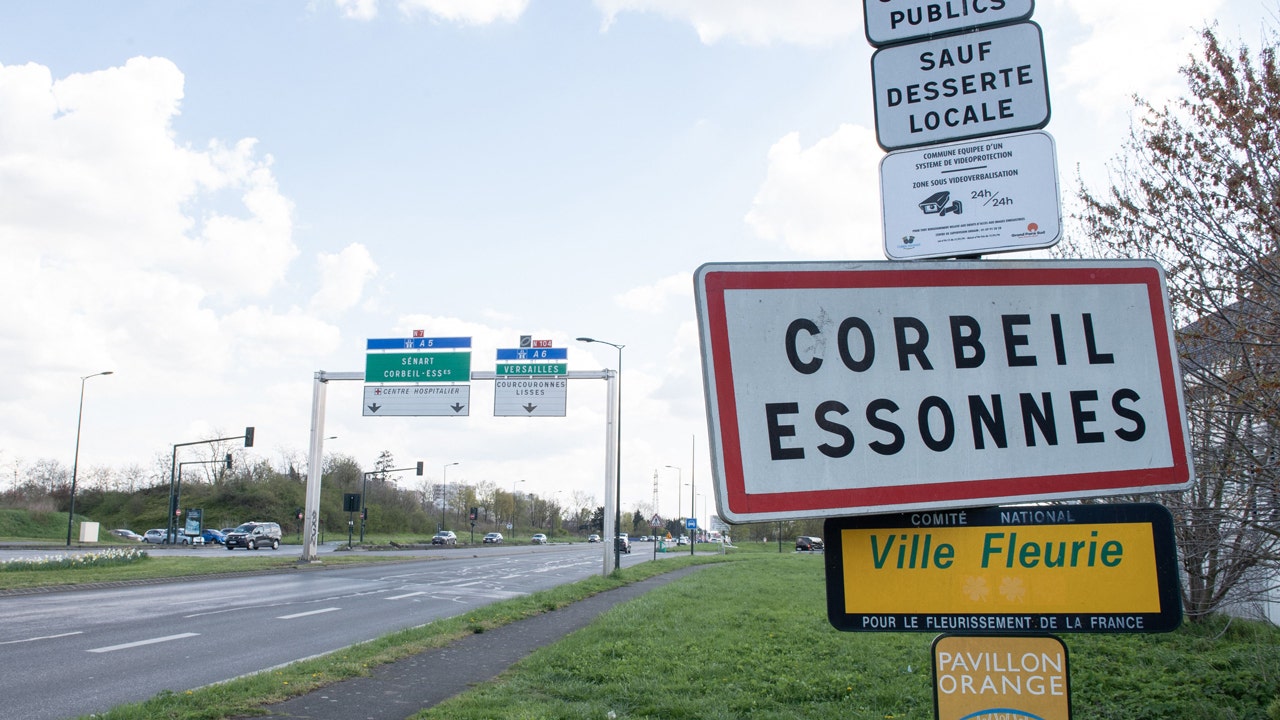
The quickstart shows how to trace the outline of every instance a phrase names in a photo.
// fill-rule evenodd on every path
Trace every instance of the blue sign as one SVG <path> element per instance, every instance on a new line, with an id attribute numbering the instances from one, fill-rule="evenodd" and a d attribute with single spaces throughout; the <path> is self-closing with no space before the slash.
<path id="1" fill-rule="evenodd" d="M 515 360 L 519 361 L 538 360 L 567 360 L 567 348 L 514 348 L 510 349 L 497 349 L 497 360 Z"/>
<path id="2" fill-rule="evenodd" d="M 453 337 L 433 338 L 419 337 L 417 338 L 372 338 L 367 340 L 367 350 L 423 350 L 471 348 L 471 337 Z"/>
<path id="3" fill-rule="evenodd" d="M 685 525 L 686 529 L 697 529 L 697 518 L 686 518 Z"/>

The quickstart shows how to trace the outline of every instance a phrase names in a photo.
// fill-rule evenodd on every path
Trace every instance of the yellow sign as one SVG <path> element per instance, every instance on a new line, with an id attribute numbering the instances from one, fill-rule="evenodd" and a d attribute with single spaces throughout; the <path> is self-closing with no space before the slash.
<path id="1" fill-rule="evenodd" d="M 841 630 L 948 632 L 1163 632 L 1175 629 L 1182 620 L 1171 515 L 1157 504 L 1117 504 L 994 508 L 830 519 L 825 526 L 829 618 Z"/>
<path id="2" fill-rule="evenodd" d="M 972 636 L 942 635 L 933 643 L 933 675 L 936 720 L 1071 720 L 1067 650 L 1059 638 L 1048 636 Z"/>
<path id="3" fill-rule="evenodd" d="M 847 529 L 842 532 L 842 557 L 846 581 L 845 602 L 850 611 L 876 613 L 1000 613 L 1109 612 L 1150 613 L 1159 611 L 1152 525 L 1147 523 L 942 528 L 910 530 L 884 529 L 873 530 Z"/>

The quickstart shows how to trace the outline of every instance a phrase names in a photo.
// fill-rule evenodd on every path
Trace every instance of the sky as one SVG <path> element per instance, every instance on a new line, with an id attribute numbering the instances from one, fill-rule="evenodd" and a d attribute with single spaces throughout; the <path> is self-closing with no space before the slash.
<path id="1" fill-rule="evenodd" d="M 493 371 L 495 354 L 527 335 L 566 349 L 571 372 L 616 368 L 621 357 L 622 509 L 641 508 L 668 517 L 687 515 L 692 495 L 702 522 L 715 510 L 692 275 L 704 262 L 884 260 L 870 59 L 861 3 L 832 0 L 278 0 L 271 2 L 48 0 L 0 4 L 0 455 L 0 488 L 44 459 L 72 467 L 79 436 L 79 478 L 90 484 L 130 466 L 166 470 L 174 445 L 256 431 L 249 458 L 305 473 L 315 372 L 363 372 L 368 338 L 471 337 L 473 371 Z M 1077 177 L 1100 187 L 1128 132 L 1135 93 L 1161 104 L 1184 90 L 1179 71 L 1205 22 L 1216 21 L 1223 37 L 1257 46 L 1259 24 L 1275 25 L 1276 7 L 1250 0 L 1039 0 L 1031 17 L 1043 30 L 1063 207 L 1069 211 Z M 404 468 L 422 460 L 428 481 L 479 483 L 596 505 L 605 498 L 606 382 L 584 378 L 569 382 L 565 417 L 493 417 L 493 382 L 473 381 L 467 417 L 364 418 L 361 382 L 329 382 L 324 448 L 371 468 L 385 450 Z M 586 335 L 625 347 L 575 342 Z"/>

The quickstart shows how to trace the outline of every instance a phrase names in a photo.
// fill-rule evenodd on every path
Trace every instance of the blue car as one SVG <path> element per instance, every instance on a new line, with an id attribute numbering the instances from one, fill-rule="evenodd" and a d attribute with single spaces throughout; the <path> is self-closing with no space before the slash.
<path id="1" fill-rule="evenodd" d="M 210 544 L 214 543 L 222 545 L 225 545 L 226 537 L 224 533 L 219 530 L 210 528 L 206 528 L 202 532 L 201 536 L 203 537 L 205 544 Z"/>

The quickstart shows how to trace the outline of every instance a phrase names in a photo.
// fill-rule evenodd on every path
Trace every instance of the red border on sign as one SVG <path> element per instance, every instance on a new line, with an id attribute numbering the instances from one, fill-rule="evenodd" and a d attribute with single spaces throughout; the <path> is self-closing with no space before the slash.
<path id="1" fill-rule="evenodd" d="M 1159 269 L 1151 265 L 1120 266 L 1100 265 L 1088 267 L 911 269 L 803 270 L 711 270 L 703 276 L 707 320 L 715 378 L 727 510 L 734 515 L 813 511 L 832 509 L 890 507 L 971 501 L 975 504 L 1017 498 L 1096 494 L 1100 491 L 1165 487 L 1183 483 L 1190 477 L 1173 359 Z M 746 494 L 724 295 L 733 290 L 842 289 L 970 287 L 977 286 L 1008 287 L 1059 285 L 1109 285 L 1146 285 L 1173 463 L 1170 467 L 1133 470 L 883 486 L 877 488 Z"/>

